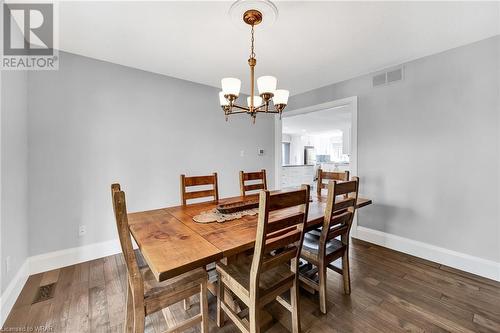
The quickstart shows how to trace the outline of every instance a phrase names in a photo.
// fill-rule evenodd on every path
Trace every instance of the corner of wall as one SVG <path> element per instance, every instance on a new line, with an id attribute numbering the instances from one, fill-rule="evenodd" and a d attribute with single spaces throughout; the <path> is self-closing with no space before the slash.
<path id="1" fill-rule="evenodd" d="M 27 105 L 28 73 L 24 71 L 0 71 L 0 206 L 0 327 L 2 326 L 19 295 L 29 275 L 28 262 L 28 224 L 27 215 L 28 183 L 27 121 Z M 10 269 L 7 269 L 6 257 L 10 257 L 9 261 Z"/>

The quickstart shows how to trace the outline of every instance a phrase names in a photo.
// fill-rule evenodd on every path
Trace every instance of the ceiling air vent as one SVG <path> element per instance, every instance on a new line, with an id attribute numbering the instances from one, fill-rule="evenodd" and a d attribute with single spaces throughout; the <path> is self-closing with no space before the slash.
<path id="1" fill-rule="evenodd" d="M 372 77 L 372 81 L 373 87 L 376 87 L 385 85 L 402 80 L 403 78 L 403 68 L 402 66 L 397 68 L 393 68 L 377 74 Z"/>

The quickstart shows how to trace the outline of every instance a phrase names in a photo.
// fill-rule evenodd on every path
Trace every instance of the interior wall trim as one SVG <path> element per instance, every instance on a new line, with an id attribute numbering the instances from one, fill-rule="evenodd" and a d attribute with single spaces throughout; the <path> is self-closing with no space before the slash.
<path id="1" fill-rule="evenodd" d="M 4 291 L 0 296 L 0 328 L 2 327 L 17 299 L 29 276 L 29 261 L 30 260 L 26 259 L 23 264 L 8 285 Z"/>
<path id="2" fill-rule="evenodd" d="M 116 254 L 121 252 L 120 244 L 118 239 L 115 239 L 102 242 L 56 251 L 29 257 L 29 271 L 30 275 L 48 271 L 100 258 Z"/>
<path id="3" fill-rule="evenodd" d="M 426 243 L 406 238 L 392 234 L 360 226 L 358 226 L 355 238 L 401 252 L 428 260 L 490 279 L 500 281 L 500 263 L 463 253 L 451 250 Z"/>

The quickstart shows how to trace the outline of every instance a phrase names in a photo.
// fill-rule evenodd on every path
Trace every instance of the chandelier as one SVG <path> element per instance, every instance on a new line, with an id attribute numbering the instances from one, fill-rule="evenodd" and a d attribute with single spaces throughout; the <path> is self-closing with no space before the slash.
<path id="1" fill-rule="evenodd" d="M 255 95 L 255 82 L 254 71 L 256 64 L 256 55 L 254 51 L 254 30 L 255 26 L 261 23 L 263 18 L 261 11 L 254 9 L 249 9 L 244 12 L 243 17 L 243 21 L 251 27 L 251 41 L 250 56 L 247 63 L 250 67 L 250 95 L 247 99 L 247 106 L 239 105 L 235 103 L 239 96 L 241 85 L 241 81 L 236 78 L 224 78 L 221 80 L 222 90 L 219 94 L 220 104 L 224 113 L 227 122 L 229 115 L 245 113 L 250 115 L 254 123 L 258 113 L 277 114 L 281 117 L 282 112 L 287 105 L 289 94 L 289 90 L 277 89 L 277 79 L 273 76 L 262 76 L 257 79 L 257 84 L 259 95 Z"/>

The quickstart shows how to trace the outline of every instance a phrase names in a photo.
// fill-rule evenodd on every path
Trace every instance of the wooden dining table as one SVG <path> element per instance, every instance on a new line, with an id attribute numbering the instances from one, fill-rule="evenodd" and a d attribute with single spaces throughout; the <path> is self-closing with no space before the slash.
<path id="1" fill-rule="evenodd" d="M 156 279 L 160 282 L 199 267 L 203 267 L 220 259 L 233 257 L 253 248 L 255 241 L 257 221 L 257 215 L 248 215 L 241 218 L 220 223 L 198 223 L 194 221 L 193 217 L 203 212 L 210 211 L 219 204 L 227 204 L 256 198 L 248 195 L 221 199 L 217 202 L 190 204 L 128 214 L 130 230 L 144 258 Z M 310 230 L 318 227 L 323 223 L 326 196 L 319 196 L 315 193 L 311 193 L 306 230 Z M 372 200 L 359 197 L 357 201 L 357 208 L 361 208 L 371 204 Z"/>

